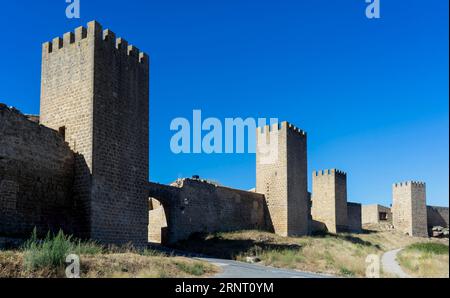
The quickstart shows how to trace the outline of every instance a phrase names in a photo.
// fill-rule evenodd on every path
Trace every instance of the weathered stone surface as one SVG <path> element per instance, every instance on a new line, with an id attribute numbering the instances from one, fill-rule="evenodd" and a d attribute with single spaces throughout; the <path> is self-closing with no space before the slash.
<path id="1" fill-rule="evenodd" d="M 264 134 L 267 143 L 271 143 L 271 139 L 277 138 L 277 157 L 275 162 L 271 164 L 262 162 L 263 157 L 261 151 L 257 149 L 256 180 L 256 192 L 264 195 L 268 206 L 270 222 L 275 232 L 280 235 L 285 236 L 305 235 L 309 233 L 310 227 L 310 205 L 309 196 L 307 188 L 307 136 L 305 132 L 284 121 L 283 123 L 258 129 L 257 134 L 257 142 L 260 143 L 260 139 L 264 140 Z"/>
<path id="2" fill-rule="evenodd" d="M 383 206 L 375 204 L 371 205 L 363 205 L 362 208 L 362 224 L 373 224 L 388 223 L 392 223 L 392 213 L 390 208 Z"/>
<path id="3" fill-rule="evenodd" d="M 16 110 L 0 103 L 0 236 L 17 237 L 29 237 L 35 226 L 40 234 L 44 234 L 50 231 L 57 232 L 60 228 L 68 232 L 73 232 L 74 203 L 72 199 L 73 167 L 74 157 L 69 147 L 57 132 L 33 122 Z"/>
<path id="4" fill-rule="evenodd" d="M 150 221 L 149 234 L 152 240 L 158 241 L 158 234 L 161 234 L 161 227 L 163 227 L 163 243 L 173 243 L 179 240 L 185 239 L 195 233 L 205 233 L 255 229 L 266 230 L 270 227 L 266 221 L 267 208 L 263 194 L 233 189 L 194 179 L 181 179 L 170 186 L 151 183 L 147 184 L 148 195 L 151 199 L 151 206 L 156 213 L 150 211 Z M 161 218 L 161 211 L 165 216 L 165 221 L 157 223 Z"/>
<path id="5" fill-rule="evenodd" d="M 405 182 L 401 183 L 393 184 L 393 203 L 392 207 L 393 223 L 395 229 L 411 236 L 428 237 L 427 213 L 426 200 L 426 187 L 425 183 L 419 182 Z"/>
<path id="6" fill-rule="evenodd" d="M 362 205 L 358 203 L 347 202 L 347 217 L 348 231 L 358 233 L 362 231 Z"/>
<path id="7" fill-rule="evenodd" d="M 334 233 L 348 230 L 347 199 L 347 174 L 339 170 L 331 169 L 333 170 L 317 171 L 313 172 L 313 176 L 312 207 L 311 211 L 313 220 L 324 224 L 329 232 Z"/>
<path id="8" fill-rule="evenodd" d="M 88 24 L 87 28 L 77 28 L 74 34 L 66 34 L 62 42 L 44 43 L 42 52 L 41 123 L 56 130 L 63 130 L 71 148 L 76 154 L 74 193 L 81 214 L 79 222 L 82 226 L 83 236 L 105 243 L 123 244 L 131 241 L 136 245 L 145 245 L 147 238 L 148 214 L 148 199 L 145 193 L 144 184 L 148 181 L 149 165 L 148 152 L 149 132 L 149 58 L 134 47 L 129 47 L 124 39 L 116 39 L 114 33 L 108 30 L 103 31 L 101 25 L 94 21 Z"/>
<path id="9" fill-rule="evenodd" d="M 447 207 L 427 206 L 427 219 L 428 227 L 440 226 L 449 228 L 449 208 Z"/>

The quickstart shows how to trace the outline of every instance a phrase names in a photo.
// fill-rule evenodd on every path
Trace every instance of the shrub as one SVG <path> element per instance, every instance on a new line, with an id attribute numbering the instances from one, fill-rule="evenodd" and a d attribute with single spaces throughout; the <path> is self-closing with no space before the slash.
<path id="1" fill-rule="evenodd" d="M 185 263 L 177 262 L 176 265 L 178 269 L 182 271 L 191 275 L 198 276 L 200 276 L 204 274 L 205 272 L 205 266 L 201 263 L 196 262 L 191 264 L 189 263 Z"/>
<path id="2" fill-rule="evenodd" d="M 72 254 L 82 255 L 83 254 L 95 254 L 102 253 L 103 249 L 93 242 L 83 242 L 80 240 L 74 240 L 71 236 L 67 236 L 60 230 L 56 236 L 48 232 L 44 240 L 38 240 L 36 229 L 34 229 L 31 238 L 23 245 L 24 255 L 24 264 L 26 269 L 32 271 L 45 268 L 50 269 L 59 269 L 64 265 L 67 255 Z"/>

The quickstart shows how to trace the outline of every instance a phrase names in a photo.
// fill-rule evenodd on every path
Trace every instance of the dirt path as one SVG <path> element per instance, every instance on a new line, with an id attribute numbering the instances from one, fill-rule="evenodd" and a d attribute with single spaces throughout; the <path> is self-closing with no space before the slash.
<path id="1" fill-rule="evenodd" d="M 383 254 L 382 259 L 382 265 L 384 272 L 391 274 L 396 277 L 403 278 L 411 278 L 411 276 L 404 272 L 397 261 L 397 256 L 399 252 L 403 250 L 403 248 L 402 248 L 394 250 L 390 251 L 389 251 Z"/>

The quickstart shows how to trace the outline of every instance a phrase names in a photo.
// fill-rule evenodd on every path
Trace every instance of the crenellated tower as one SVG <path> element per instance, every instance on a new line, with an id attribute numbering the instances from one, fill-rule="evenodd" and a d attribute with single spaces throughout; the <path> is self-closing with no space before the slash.
<path id="1" fill-rule="evenodd" d="M 392 188 L 393 194 L 392 216 L 394 228 L 399 231 L 406 233 L 411 236 L 428 237 L 427 218 L 426 195 L 426 184 L 422 182 L 408 181 L 410 182 L 395 183 Z"/>
<path id="2" fill-rule="evenodd" d="M 111 30 L 103 30 L 99 23 L 92 21 L 86 27 L 79 27 L 75 31 L 64 34 L 63 38 L 58 37 L 49 42 L 43 44 L 40 118 L 41 124 L 60 131 L 76 155 L 74 195 L 79 213 L 80 235 L 105 243 L 121 244 L 131 242 L 140 246 L 147 242 L 148 200 L 143 186 L 148 181 L 149 161 L 149 57 L 121 38 L 117 38 Z"/>
<path id="3" fill-rule="evenodd" d="M 312 194 L 312 207 L 311 209 L 313 220 L 324 224 L 329 232 L 335 233 L 345 231 L 348 229 L 347 198 L 347 174 L 341 170 L 331 169 L 332 170 L 313 171 L 312 185 L 313 189 Z"/>
<path id="4" fill-rule="evenodd" d="M 258 143 L 256 162 L 256 192 L 264 194 L 266 199 L 271 223 L 275 232 L 280 235 L 286 236 L 305 235 L 309 233 L 309 216 L 310 212 L 309 201 L 309 196 L 307 188 L 307 133 L 286 122 L 279 124 L 257 128 L 257 145 Z"/>

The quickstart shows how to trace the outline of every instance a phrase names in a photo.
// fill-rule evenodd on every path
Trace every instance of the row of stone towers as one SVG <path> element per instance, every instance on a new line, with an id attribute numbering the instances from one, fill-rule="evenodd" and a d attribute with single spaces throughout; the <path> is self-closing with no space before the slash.
<path id="1" fill-rule="evenodd" d="M 103 30 L 100 24 L 94 21 L 87 25 L 43 45 L 40 123 L 61 133 L 75 154 L 75 169 L 73 195 L 79 215 L 78 234 L 102 242 L 119 244 L 129 242 L 139 245 L 147 243 L 148 211 L 148 194 L 144 188 L 149 179 L 149 57 L 109 30 Z M 346 227 L 347 208 L 346 175 L 339 171 L 315 172 L 313 176 L 313 206 L 311 211 L 311 197 L 308 191 L 307 133 L 284 121 L 279 124 L 258 128 L 257 143 L 270 144 L 271 159 L 257 149 L 256 182 L 256 192 L 264 194 L 273 229 L 278 234 L 286 236 L 309 234 L 311 227 L 311 214 L 325 223 L 331 232 Z M 404 197 L 408 191 L 415 196 L 418 185 L 411 185 L 405 190 L 398 186 L 399 197 Z M 416 210 L 416 205 L 399 200 L 397 205 L 400 211 L 405 207 Z M 418 229 L 415 224 L 406 224 L 399 216 L 399 225 L 407 226 L 414 234 Z M 403 218 L 418 214 L 416 211 L 408 212 Z"/>
<path id="2" fill-rule="evenodd" d="M 312 177 L 312 196 L 308 194 L 307 133 L 287 122 L 263 127 L 257 129 L 257 142 L 258 146 L 256 162 L 256 192 L 264 194 L 273 228 L 277 234 L 285 236 L 305 235 L 312 231 L 325 229 L 329 232 L 336 233 L 346 231 L 354 231 L 361 230 L 361 204 L 347 202 L 347 173 L 335 169 L 318 171 L 314 171 Z M 393 225 L 395 229 L 411 236 L 428 237 L 427 222 L 426 189 L 425 183 L 417 182 L 405 182 L 393 184 L 392 196 L 393 204 L 392 209 Z M 359 217 L 359 223 L 354 225 L 355 217 Z M 266 155 L 272 155 L 269 159 Z M 359 208 L 359 212 L 354 211 Z"/>

